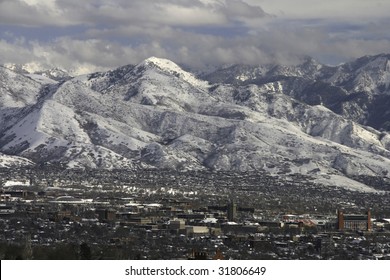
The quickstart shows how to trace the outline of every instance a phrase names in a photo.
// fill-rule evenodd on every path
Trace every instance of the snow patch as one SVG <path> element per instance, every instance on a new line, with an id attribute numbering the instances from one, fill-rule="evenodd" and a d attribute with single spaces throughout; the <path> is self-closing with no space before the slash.
<path id="1" fill-rule="evenodd" d="M 156 66 L 163 71 L 182 79 L 190 84 L 195 87 L 199 87 L 204 88 L 209 87 L 208 82 L 197 79 L 193 74 L 183 70 L 178 65 L 171 61 L 167 59 L 165 59 L 154 57 L 150 57 L 140 64 L 140 65 L 145 66 Z"/>
<path id="2" fill-rule="evenodd" d="M 364 184 L 343 176 L 339 175 L 331 175 L 333 174 L 329 175 L 321 176 L 315 179 L 314 182 L 328 186 L 336 187 L 340 187 L 346 189 L 359 192 L 370 193 L 378 193 L 379 191 Z"/>
<path id="3" fill-rule="evenodd" d="M 5 182 L 3 186 L 5 187 L 18 186 L 30 186 L 30 182 L 26 181 L 21 181 L 9 180 Z"/>

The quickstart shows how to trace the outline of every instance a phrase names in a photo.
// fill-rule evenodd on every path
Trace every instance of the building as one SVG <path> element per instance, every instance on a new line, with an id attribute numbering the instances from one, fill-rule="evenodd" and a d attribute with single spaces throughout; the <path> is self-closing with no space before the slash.
<path id="1" fill-rule="evenodd" d="M 116 213 L 117 213 L 115 209 L 96 209 L 96 211 L 95 211 L 100 221 L 115 221 L 116 219 Z"/>
<path id="2" fill-rule="evenodd" d="M 11 201 L 11 195 L 9 194 L 5 194 L 1 193 L 0 196 L 0 201 L 3 202 L 7 202 Z"/>
<path id="3" fill-rule="evenodd" d="M 235 221 L 237 216 L 237 207 L 236 203 L 234 203 L 233 201 L 229 203 L 227 207 L 227 217 L 229 221 Z"/>
<path id="4" fill-rule="evenodd" d="M 200 251 L 193 249 L 189 257 L 189 260 L 206 260 L 210 257 L 208 257 L 208 253 L 204 251 Z"/>
<path id="5" fill-rule="evenodd" d="M 342 231 L 346 230 L 355 231 L 371 231 L 372 227 L 371 215 L 371 211 L 369 210 L 367 211 L 365 215 L 354 214 L 350 214 L 346 215 L 343 211 L 339 210 L 338 209 L 337 220 L 337 229 Z"/>
<path id="6" fill-rule="evenodd" d="M 375 222 L 373 223 L 376 228 L 376 229 L 380 229 L 384 230 L 382 229 L 390 230 L 390 219 L 382 218 L 380 219 L 375 220 Z"/>
<path id="7" fill-rule="evenodd" d="M 186 226 L 185 229 L 186 235 L 191 237 L 195 237 L 206 236 L 210 235 L 210 230 L 208 227 L 202 226 Z"/>
<path id="8" fill-rule="evenodd" d="M 0 215 L 5 214 L 11 214 L 15 213 L 15 209 L 11 206 L 4 204 L 0 204 Z"/>
<path id="9" fill-rule="evenodd" d="M 2 195 L 7 195 L 11 197 L 12 200 L 12 198 L 27 199 L 34 199 L 35 197 L 35 193 L 30 191 L 22 190 L 13 190 L 11 191 L 4 191 Z"/>
<path id="10" fill-rule="evenodd" d="M 174 230 L 184 230 L 186 226 L 184 220 L 182 220 L 176 219 L 178 220 L 173 220 L 169 221 L 169 229 Z"/>

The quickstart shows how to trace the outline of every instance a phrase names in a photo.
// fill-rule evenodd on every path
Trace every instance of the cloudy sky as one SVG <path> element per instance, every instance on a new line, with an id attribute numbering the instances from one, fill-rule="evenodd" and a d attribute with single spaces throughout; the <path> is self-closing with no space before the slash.
<path id="1" fill-rule="evenodd" d="M 0 0 L 0 64 L 10 63 L 27 64 L 31 67 L 59 67 L 81 73 L 103 70 L 127 64 L 135 64 L 150 56 L 164 57 L 179 63 L 198 68 L 233 63 L 247 63 L 254 64 L 274 62 L 294 63 L 304 55 L 311 56 L 323 63 L 335 64 L 368 54 L 390 53 L 390 1 L 384 0 L 194 0 Z"/>

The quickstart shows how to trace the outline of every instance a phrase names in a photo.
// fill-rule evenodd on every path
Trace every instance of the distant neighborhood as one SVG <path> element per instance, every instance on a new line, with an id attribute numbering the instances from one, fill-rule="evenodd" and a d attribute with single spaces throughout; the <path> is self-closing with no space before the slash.
<path id="1" fill-rule="evenodd" d="M 314 259 L 390 259 L 390 192 L 381 190 L 376 193 L 362 193 L 316 185 L 298 175 L 290 181 L 257 173 L 201 172 L 182 172 L 143 170 L 135 171 L 119 170 L 109 171 L 87 170 L 68 170 L 50 166 L 38 169 L 0 170 L 0 259 Z"/>

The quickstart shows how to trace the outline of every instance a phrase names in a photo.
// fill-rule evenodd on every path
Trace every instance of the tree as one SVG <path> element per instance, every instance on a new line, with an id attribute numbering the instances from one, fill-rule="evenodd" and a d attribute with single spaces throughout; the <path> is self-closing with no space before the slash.
<path id="1" fill-rule="evenodd" d="M 92 257 L 91 250 L 87 243 L 86 244 L 85 242 L 80 245 L 80 259 L 83 260 L 90 260 Z"/>

